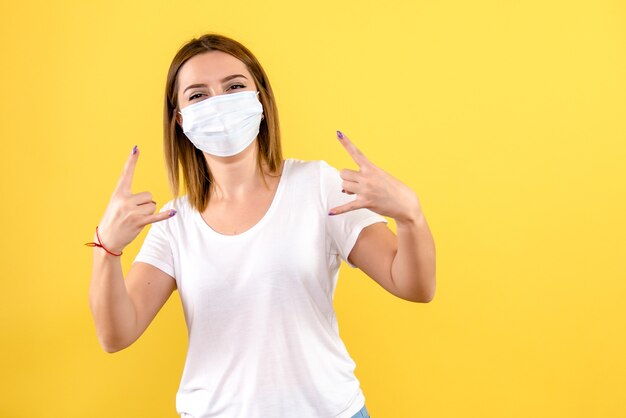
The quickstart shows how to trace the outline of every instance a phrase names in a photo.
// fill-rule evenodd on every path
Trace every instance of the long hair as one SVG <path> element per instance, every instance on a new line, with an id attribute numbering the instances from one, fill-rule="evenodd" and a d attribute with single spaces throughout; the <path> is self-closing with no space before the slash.
<path id="1" fill-rule="evenodd" d="M 178 87 L 178 73 L 183 64 L 193 56 L 210 51 L 220 51 L 230 54 L 244 63 L 252 76 L 259 91 L 259 98 L 264 108 L 264 117 L 261 122 L 257 142 L 258 149 L 257 163 L 262 173 L 264 162 L 271 173 L 277 173 L 282 161 L 282 154 L 277 107 L 270 83 L 265 72 L 256 58 L 245 46 L 234 40 L 219 34 L 210 33 L 193 39 L 182 46 L 171 62 L 167 76 L 165 92 L 164 109 L 164 154 L 170 186 L 175 198 L 179 196 L 180 188 L 180 178 L 179 165 L 182 172 L 190 204 L 200 212 L 205 210 L 210 199 L 212 176 L 202 152 L 191 143 L 176 120 L 176 114 L 179 109 L 177 97 Z"/>

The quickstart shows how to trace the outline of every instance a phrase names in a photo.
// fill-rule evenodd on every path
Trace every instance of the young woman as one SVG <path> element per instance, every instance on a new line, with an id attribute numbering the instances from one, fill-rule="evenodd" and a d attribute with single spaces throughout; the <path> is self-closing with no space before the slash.
<path id="1" fill-rule="evenodd" d="M 221 35 L 207 34 L 184 45 L 174 58 L 167 75 L 164 116 L 164 152 L 174 197 L 158 213 L 150 192 L 132 194 L 131 183 L 140 151 L 135 145 L 94 237 L 94 260 L 89 299 L 99 341 L 106 352 L 115 352 L 131 345 L 144 331 L 174 290 L 179 291 L 189 332 L 188 353 L 176 401 L 177 412 L 183 417 L 264 418 L 300 417 L 315 418 L 369 417 L 364 397 L 354 373 L 355 365 L 340 337 L 332 301 L 341 260 L 361 270 L 392 294 L 413 302 L 430 302 L 435 292 L 435 246 L 417 196 L 408 187 L 369 161 L 346 136 L 337 130 L 338 141 L 352 157 L 360 169 L 338 171 L 322 161 L 282 160 L 277 109 L 269 80 L 255 56 L 242 44 Z M 124 280 L 119 256 L 147 224 L 153 225 Z M 395 219 L 397 236 L 388 229 L 384 215 Z M 179 198 L 180 171 L 187 193 Z"/>

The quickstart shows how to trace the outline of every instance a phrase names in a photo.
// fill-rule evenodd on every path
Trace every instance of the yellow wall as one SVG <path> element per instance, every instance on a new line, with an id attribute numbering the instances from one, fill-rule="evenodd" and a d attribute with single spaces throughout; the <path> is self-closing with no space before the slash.
<path id="1" fill-rule="evenodd" d="M 373 161 L 415 188 L 435 237 L 438 259 L 437 295 L 431 304 L 415 304 L 393 297 L 357 270 L 343 269 L 335 299 L 341 334 L 353 358 L 373 418 L 452 417 L 626 417 L 626 196 L 626 4 L 622 1 L 424 1 L 319 0 L 308 4 L 287 0 L 249 1 L 24 1 L 0 2 L 0 148 L 2 292 L 0 298 L 0 417 L 175 417 L 174 402 L 186 350 L 186 331 L 177 292 L 136 345 L 112 356 L 98 346 L 87 301 L 92 250 L 81 244 L 91 240 L 130 149 L 137 143 L 142 149 L 133 191 L 150 190 L 161 205 L 169 199 L 161 148 L 162 91 L 168 64 L 182 42 L 210 30 L 238 38 L 260 58 L 277 93 L 287 158 L 323 159 L 340 168 L 352 163 L 333 135 L 341 128 Z M 127 271 L 145 235 L 145 230 L 122 256 Z"/>

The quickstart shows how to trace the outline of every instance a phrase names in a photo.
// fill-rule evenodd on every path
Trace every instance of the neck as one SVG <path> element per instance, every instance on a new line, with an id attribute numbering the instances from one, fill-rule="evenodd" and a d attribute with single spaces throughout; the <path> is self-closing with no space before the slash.
<path id="1" fill-rule="evenodd" d="M 257 163 L 257 145 L 255 141 L 243 151 L 235 156 L 227 157 L 218 157 L 204 153 L 205 158 L 213 178 L 213 184 L 211 192 L 211 199 L 222 200 L 239 200 L 249 195 L 260 187 L 265 187 L 263 179 Z"/>

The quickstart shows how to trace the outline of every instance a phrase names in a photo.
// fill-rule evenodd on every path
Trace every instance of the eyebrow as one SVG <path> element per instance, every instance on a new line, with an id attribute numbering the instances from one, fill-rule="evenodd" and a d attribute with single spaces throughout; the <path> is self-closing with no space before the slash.
<path id="1" fill-rule="evenodd" d="M 240 74 L 234 74 L 226 77 L 221 80 L 222 83 L 226 82 L 234 78 L 241 77 L 242 77 L 247 80 L 247 79 L 244 75 Z M 207 87 L 207 85 L 205 84 L 192 84 L 185 88 L 186 89 L 182 92 L 184 93 L 189 89 L 203 87 Z"/>

